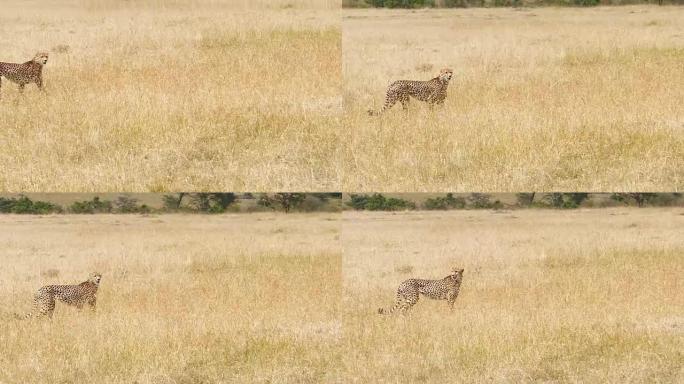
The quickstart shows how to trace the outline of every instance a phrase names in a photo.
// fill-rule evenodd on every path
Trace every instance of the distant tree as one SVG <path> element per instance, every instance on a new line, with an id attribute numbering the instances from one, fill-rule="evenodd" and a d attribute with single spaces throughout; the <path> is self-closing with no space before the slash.
<path id="1" fill-rule="evenodd" d="M 364 194 L 351 194 L 350 197 L 350 201 L 346 203 L 347 205 L 356 210 L 361 210 L 365 209 L 365 206 L 368 199 L 368 196 Z"/>
<path id="2" fill-rule="evenodd" d="M 188 193 L 180 192 L 182 193 L 164 195 L 162 199 L 163 199 L 164 208 L 168 210 L 177 210 L 181 207 L 183 199 Z"/>
<path id="3" fill-rule="evenodd" d="M 478 193 L 471 193 L 467 199 L 471 207 L 477 209 L 487 209 L 492 207 L 491 198 L 490 194 Z"/>
<path id="4" fill-rule="evenodd" d="M 583 202 L 588 199 L 589 195 L 588 193 L 565 193 L 564 196 L 564 203 L 572 205 L 571 208 L 579 207 L 582 203 Z"/>
<path id="5" fill-rule="evenodd" d="M 122 213 L 135 213 L 139 212 L 138 199 L 131 197 L 127 195 L 118 196 L 114 203 L 117 212 Z"/>
<path id="6" fill-rule="evenodd" d="M 298 207 L 302 203 L 306 197 L 306 194 L 302 193 L 277 193 L 273 194 L 262 194 L 259 199 L 258 202 L 259 205 L 270 208 L 274 210 L 282 210 L 286 213 L 289 213 L 291 209 Z"/>
<path id="7" fill-rule="evenodd" d="M 555 208 L 570 209 L 579 207 L 583 201 L 587 199 L 589 195 L 588 193 L 549 193 L 544 195 L 543 200 L 549 205 Z"/>
<path id="8" fill-rule="evenodd" d="M 234 193 L 193 193 L 190 198 L 193 206 L 200 212 L 215 213 L 223 213 L 237 198 Z"/>
<path id="9" fill-rule="evenodd" d="M 465 207 L 466 203 L 465 199 L 461 197 L 454 197 L 453 193 L 448 193 L 445 197 L 441 197 L 429 198 L 423 203 L 423 207 L 428 210 L 439 210 L 458 209 L 462 209 Z"/>
<path id="10" fill-rule="evenodd" d="M 111 201 L 107 200 L 101 200 L 99 196 L 95 196 L 92 200 L 88 201 L 77 201 L 73 203 L 69 206 L 69 212 L 77 214 L 111 213 L 112 209 L 112 205 Z"/>
<path id="11" fill-rule="evenodd" d="M 222 213 L 232 204 L 237 200 L 237 196 L 233 193 L 213 193 L 211 198 L 213 202 L 213 206 L 218 207 Z"/>
<path id="12" fill-rule="evenodd" d="M 517 204 L 520 206 L 527 207 L 531 206 L 534 202 L 535 192 L 530 192 L 532 193 L 517 193 L 516 196 L 517 200 Z"/>
<path id="13" fill-rule="evenodd" d="M 637 206 L 640 207 L 657 197 L 657 193 L 615 193 L 611 195 L 611 199 L 620 202 L 624 203 L 629 205 L 632 202 L 636 203 Z"/>
<path id="14" fill-rule="evenodd" d="M 326 201 L 332 199 L 341 199 L 342 197 L 342 193 L 311 193 L 311 195 L 321 200 L 322 201 Z"/>
<path id="15" fill-rule="evenodd" d="M 563 194 L 561 193 L 549 193 L 544 195 L 543 200 L 549 204 L 547 205 L 549 205 L 556 208 L 561 208 L 563 204 Z"/>

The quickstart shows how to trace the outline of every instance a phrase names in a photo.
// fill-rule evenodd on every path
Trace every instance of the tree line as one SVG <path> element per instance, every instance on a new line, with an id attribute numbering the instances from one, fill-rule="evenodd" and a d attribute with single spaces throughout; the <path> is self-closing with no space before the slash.
<path id="1" fill-rule="evenodd" d="M 121 195 L 112 200 L 102 199 L 98 195 L 89 200 L 77 201 L 65 206 L 60 205 L 53 202 L 34 200 L 24 195 L 16 197 L 0 197 L 0 213 L 13 214 L 51 214 L 56 213 L 89 214 L 103 213 L 116 214 L 124 214 L 173 213 L 178 212 L 215 214 L 241 211 L 241 205 L 251 200 L 248 211 L 279 211 L 287 213 L 294 211 L 306 212 L 339 210 L 339 206 L 330 202 L 341 199 L 342 193 L 269 193 L 255 194 L 247 193 L 238 195 L 234 193 L 188 193 L 182 192 L 163 195 L 161 207 L 152 207 L 129 195 Z"/>
<path id="2" fill-rule="evenodd" d="M 474 193 L 458 196 L 452 193 L 426 199 L 420 203 L 398 197 L 388 197 L 380 193 L 366 194 L 351 194 L 342 205 L 342 193 L 265 193 L 257 194 L 245 193 L 240 195 L 232 193 L 183 193 L 163 194 L 161 207 L 152 207 L 128 195 L 121 195 L 112 200 L 103 199 L 97 196 L 89 200 L 77 201 L 65 206 L 46 201 L 34 200 L 24 195 L 17 197 L 0 197 L 0 213 L 11 214 L 48 214 L 59 213 L 86 214 L 107 213 L 111 214 L 192 213 L 218 214 L 228 212 L 277 211 L 286 213 L 293 212 L 338 211 L 342 209 L 377 211 L 484 209 L 546 208 L 559 209 L 573 209 L 581 207 L 627 206 L 643 207 L 648 206 L 684 206 L 684 200 L 681 193 L 612 193 L 599 204 L 595 201 L 590 193 L 539 193 L 533 192 L 519 193 L 515 194 L 515 203 L 505 203 L 490 194 L 482 193 Z"/>
<path id="3" fill-rule="evenodd" d="M 370 7 L 383 8 L 424 8 L 428 7 L 445 8 L 490 7 L 511 7 L 534 6 L 587 6 L 610 5 L 647 4 L 684 4 L 684 0 L 343 0 L 343 7 L 348 8 L 366 8 Z"/>
<path id="4" fill-rule="evenodd" d="M 679 206 L 684 205 L 681 193 L 616 193 L 610 194 L 608 202 L 604 202 L 599 205 L 594 202 L 590 193 L 543 193 L 529 192 L 529 193 L 516 193 L 516 202 L 512 204 L 505 204 L 491 195 L 483 193 L 472 193 L 466 196 L 456 196 L 452 193 L 448 193 L 444 196 L 433 197 L 426 199 L 420 204 L 413 201 L 395 197 L 387 197 L 379 193 L 369 194 L 351 194 L 345 204 L 350 208 L 356 210 L 383 211 L 396 211 L 421 209 L 426 210 L 481 209 L 531 208 L 573 209 L 585 206 L 634 206 L 638 207 L 651 206 Z"/>

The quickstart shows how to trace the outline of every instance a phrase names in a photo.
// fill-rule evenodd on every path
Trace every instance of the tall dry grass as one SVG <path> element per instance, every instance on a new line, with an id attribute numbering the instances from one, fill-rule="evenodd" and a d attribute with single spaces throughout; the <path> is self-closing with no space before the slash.
<path id="1" fill-rule="evenodd" d="M 41 50 L 50 51 L 50 59 L 44 70 L 46 91 L 43 95 L 30 85 L 22 98 L 15 85 L 4 80 L 0 105 L 0 191 L 61 191 L 274 190 L 338 190 L 340 182 L 336 152 L 341 111 L 341 36 L 338 13 L 324 2 L 278 1 L 268 7 L 238 2 L 178 2 L 166 3 L 91 1 L 87 7 L 76 7 L 73 2 L 63 1 L 55 3 L 41 0 L 28 3 L 21 1 L 4 2 L 0 23 L 0 62 L 24 62 Z"/>
<path id="2" fill-rule="evenodd" d="M 167 215 L 154 217 L 97 215 L 93 216 L 0 217 L 0 258 L 4 264 L 0 271 L 0 336 L 3 346 L 0 355 L 0 382 L 54 383 L 59 382 L 149 383 L 241 382 L 314 383 L 328 380 L 330 369 L 339 362 L 336 349 L 342 329 L 338 314 L 341 288 L 341 250 L 338 239 L 340 226 L 339 214 L 284 215 L 280 214 L 254 214 L 246 215 L 197 216 Z M 81 313 L 58 303 L 53 321 L 13 320 L 12 312 L 30 311 L 33 293 L 43 284 L 82 282 L 94 270 L 103 273 L 96 314 Z"/>
<path id="3" fill-rule="evenodd" d="M 345 213 L 342 233 L 344 293 L 342 320 L 346 329 L 340 350 L 343 362 L 337 374 L 348 382 L 410 383 L 417 382 L 511 383 L 530 382 L 596 382 L 611 383 L 680 382 L 684 379 L 683 333 L 684 325 L 684 300 L 682 280 L 684 273 L 684 240 L 680 234 L 684 221 L 682 209 L 631 209 L 578 210 L 573 212 L 532 210 L 505 212 L 480 211 L 388 213 Z M 463 285 L 453 313 L 445 303 L 421 298 L 408 316 L 379 316 L 376 308 L 393 305 L 397 285 L 411 277 L 440 279 L 458 266 L 465 268 Z"/>
<path id="4" fill-rule="evenodd" d="M 344 191 L 488 191 L 553 190 L 592 191 L 681 190 L 684 161 L 684 109 L 680 101 L 684 98 L 684 10 L 679 7 L 630 6 L 583 9 L 558 8 L 435 10 L 343 10 L 343 55 L 345 123 L 351 133 L 344 136 Z M 444 106 L 431 113 L 421 102 L 413 102 L 409 113 L 402 113 L 399 105 L 380 118 L 369 118 L 365 110 L 382 108 L 387 86 L 397 79 L 429 80 L 445 66 L 455 69 Z"/>

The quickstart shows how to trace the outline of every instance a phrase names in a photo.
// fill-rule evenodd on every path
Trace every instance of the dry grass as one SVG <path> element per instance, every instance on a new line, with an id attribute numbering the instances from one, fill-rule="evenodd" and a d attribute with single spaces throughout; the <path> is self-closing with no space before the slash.
<path id="1" fill-rule="evenodd" d="M 338 313 L 338 304 L 341 290 L 341 251 L 338 240 L 340 223 L 338 215 L 300 215 L 255 214 L 249 215 L 195 216 L 168 215 L 153 217 L 121 216 L 98 216 L 0 217 L 3 268 L 0 273 L 0 333 L 3 346 L 0 355 L 0 382 L 58 383 L 69 382 L 141 383 L 250 382 L 293 383 L 316 383 L 328 380 L 329 371 L 339 360 L 335 350 L 342 331 Z M 44 284 L 80 282 L 94 269 L 103 273 L 96 314 L 80 313 L 74 309 L 58 304 L 53 321 L 20 321 L 12 319 L 11 313 L 29 311 L 34 290 Z"/>
<path id="2" fill-rule="evenodd" d="M 72 191 L 261 190 L 338 190 L 340 183 L 336 150 L 341 111 L 341 37 L 339 15 L 329 1 L 301 1 L 252 2 L 211 1 L 133 2 L 89 1 L 83 9 L 73 1 L 18 1 L 4 2 L 0 23 L 1 62 L 24 62 L 40 50 L 49 50 L 51 57 L 44 71 L 46 94 L 40 94 L 32 84 L 21 98 L 15 85 L 4 80 L 0 105 L 0 191 Z"/>
<path id="3" fill-rule="evenodd" d="M 337 374 L 348 382 L 380 382 L 384 383 L 447 382 L 495 383 L 546 382 L 561 383 L 584 382 L 621 383 L 664 382 L 671 383 L 684 381 L 684 315 L 684 269 L 682 227 L 684 223 L 683 209 L 607 209 L 603 210 L 493 212 L 489 211 L 419 212 L 395 214 L 345 213 L 342 241 L 344 245 L 343 270 L 345 297 L 342 316 L 346 331 L 340 353 L 343 363 Z M 453 314 L 446 303 L 421 299 L 409 316 L 377 316 L 377 308 L 392 305 L 399 282 L 411 277 L 442 279 L 455 266 L 465 267 L 464 282 Z"/>
<path id="4" fill-rule="evenodd" d="M 474 191 L 566 190 L 581 191 L 628 190 L 681 190 L 683 185 L 684 154 L 684 71 L 684 9 L 677 7 L 630 6 L 583 9 L 556 8 L 393 11 L 381 10 L 345 10 L 343 22 L 343 55 L 345 122 L 351 131 L 344 141 L 344 191 Z M 434 77 L 443 66 L 456 70 L 445 105 L 432 112 L 416 101 L 407 115 L 398 106 L 381 118 L 369 118 L 365 110 L 381 108 L 388 83 L 398 79 L 429 79 Z"/>

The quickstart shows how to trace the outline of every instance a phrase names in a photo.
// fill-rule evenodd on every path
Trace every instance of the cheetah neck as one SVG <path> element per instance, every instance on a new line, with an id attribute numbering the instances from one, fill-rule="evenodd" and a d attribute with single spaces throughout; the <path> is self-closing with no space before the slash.
<path id="1" fill-rule="evenodd" d="M 97 290 L 99 287 L 99 283 L 97 283 L 89 280 L 79 284 L 82 286 L 87 286 L 90 288 Z"/>
<path id="2" fill-rule="evenodd" d="M 443 80 L 439 77 L 435 77 L 437 78 L 434 78 L 430 81 L 433 81 L 437 83 L 442 87 L 445 88 L 448 86 L 449 82 L 449 80 Z"/>

